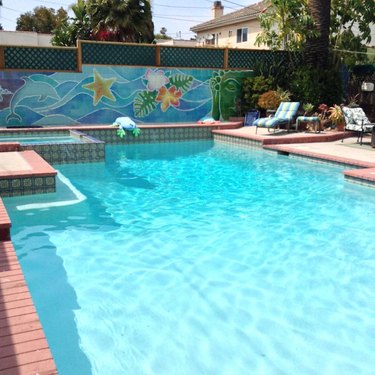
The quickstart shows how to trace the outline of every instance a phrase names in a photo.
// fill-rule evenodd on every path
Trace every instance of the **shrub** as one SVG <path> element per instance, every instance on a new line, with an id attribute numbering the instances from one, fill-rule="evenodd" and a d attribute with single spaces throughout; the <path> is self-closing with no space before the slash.
<path id="1" fill-rule="evenodd" d="M 258 102 L 258 106 L 263 109 L 267 109 L 276 110 L 279 105 L 281 101 L 280 96 L 277 91 L 271 90 L 260 95 Z"/>
<path id="2" fill-rule="evenodd" d="M 251 109 L 258 108 L 258 102 L 260 95 L 272 89 L 273 81 L 271 77 L 267 78 L 263 76 L 259 76 L 255 77 L 246 78 L 243 82 L 242 89 L 243 96 L 242 104 L 244 111 Z"/>
<path id="3" fill-rule="evenodd" d="M 300 68 L 292 75 L 291 84 L 291 90 L 296 100 L 301 102 L 318 104 L 319 103 L 326 103 L 331 106 L 335 103 L 340 103 L 342 100 L 342 84 L 339 72 L 333 69 L 323 70 L 311 68 Z"/>

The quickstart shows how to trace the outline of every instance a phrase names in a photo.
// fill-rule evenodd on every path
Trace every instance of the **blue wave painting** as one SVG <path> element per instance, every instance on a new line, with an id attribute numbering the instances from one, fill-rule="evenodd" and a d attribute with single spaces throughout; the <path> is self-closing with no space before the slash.
<path id="1" fill-rule="evenodd" d="M 212 70 L 129 67 L 118 67 L 84 66 L 82 73 L 46 73 L 0 72 L 0 126 L 35 125 L 47 126 L 85 124 L 112 124 L 117 117 L 126 116 L 133 118 L 137 123 L 170 123 L 195 122 L 201 118 L 211 114 L 214 106 L 221 106 L 212 99 L 221 95 L 213 92 L 210 82 L 219 75 L 217 71 Z"/>

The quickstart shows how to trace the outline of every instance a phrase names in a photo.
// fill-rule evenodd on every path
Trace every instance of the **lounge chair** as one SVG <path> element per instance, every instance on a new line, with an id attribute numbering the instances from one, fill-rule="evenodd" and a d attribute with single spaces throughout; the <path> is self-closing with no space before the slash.
<path id="1" fill-rule="evenodd" d="M 375 123 L 370 123 L 370 122 L 365 113 L 361 107 L 357 107 L 351 108 L 353 107 L 342 106 L 342 111 L 344 116 L 345 122 L 345 127 L 343 135 L 342 142 L 343 142 L 345 135 L 345 131 L 348 130 L 353 131 L 358 133 L 357 142 L 362 145 L 363 134 L 372 132 Z"/>
<path id="2" fill-rule="evenodd" d="M 295 117 L 300 104 L 299 102 L 281 102 L 274 116 L 272 117 L 261 118 L 254 121 L 253 125 L 257 126 L 256 127 L 256 134 L 258 127 L 265 127 L 269 129 L 274 127 L 274 130 L 281 125 L 287 124 L 288 132 L 290 129 L 290 125 Z"/>

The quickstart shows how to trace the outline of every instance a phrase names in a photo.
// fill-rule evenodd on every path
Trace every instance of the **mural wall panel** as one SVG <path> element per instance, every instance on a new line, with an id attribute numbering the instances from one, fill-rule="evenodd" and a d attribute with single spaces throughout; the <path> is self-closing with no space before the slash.
<path id="1" fill-rule="evenodd" d="M 227 120 L 229 116 L 236 115 L 236 100 L 240 95 L 242 79 L 252 75 L 252 71 L 231 71 L 204 69 L 150 68 L 145 67 L 101 66 L 84 65 L 82 73 L 72 73 L 58 72 L 52 73 L 4 71 L 0 72 L 0 127 L 28 125 L 45 126 L 84 124 L 112 124 L 117 117 L 127 116 L 133 118 L 138 124 L 195 122 L 205 116 L 211 116 L 217 119 Z"/>

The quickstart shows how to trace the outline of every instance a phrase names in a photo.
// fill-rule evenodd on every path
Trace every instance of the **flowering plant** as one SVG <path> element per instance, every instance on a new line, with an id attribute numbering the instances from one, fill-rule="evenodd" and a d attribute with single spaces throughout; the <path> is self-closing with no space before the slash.
<path id="1" fill-rule="evenodd" d="M 336 124 L 336 125 L 343 121 L 344 118 L 342 110 L 340 106 L 336 104 L 335 105 L 329 108 L 329 118 L 332 122 Z"/>
<path id="2" fill-rule="evenodd" d="M 318 106 L 319 113 L 318 116 L 320 119 L 321 120 L 327 119 L 328 117 L 328 105 L 323 103 Z"/>

